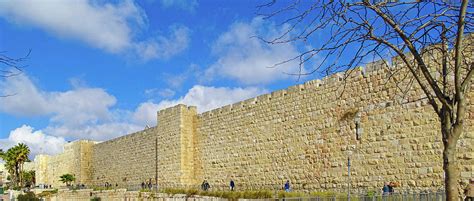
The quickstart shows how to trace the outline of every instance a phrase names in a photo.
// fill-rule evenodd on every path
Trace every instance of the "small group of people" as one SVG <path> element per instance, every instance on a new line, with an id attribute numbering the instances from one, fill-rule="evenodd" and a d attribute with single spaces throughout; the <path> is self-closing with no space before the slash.
<path id="1" fill-rule="evenodd" d="M 149 181 L 145 181 L 141 183 L 141 188 L 143 189 L 147 189 L 151 190 L 153 186 L 152 182 L 151 181 L 150 179 Z"/>
<path id="2" fill-rule="evenodd" d="M 39 186 L 38 184 L 39 188 L 44 189 L 51 189 L 52 187 L 52 185 L 46 184 L 39 184 Z"/>
<path id="3" fill-rule="evenodd" d="M 113 185 L 111 183 L 107 182 L 105 182 L 104 187 L 107 188 L 112 188 Z M 116 182 L 115 187 L 118 187 L 118 185 Z"/>
<path id="4" fill-rule="evenodd" d="M 386 182 L 383 187 L 382 190 L 383 195 L 389 195 L 394 193 L 394 187 L 398 186 L 397 183 L 393 182 Z"/>
<path id="5" fill-rule="evenodd" d="M 210 188 L 211 187 L 208 181 L 206 180 L 204 180 L 201 185 L 201 190 L 206 191 L 208 191 Z M 284 189 L 286 192 L 290 192 L 291 189 L 289 180 L 288 179 L 284 185 Z M 231 178 L 229 185 L 230 191 L 234 191 L 235 189 L 235 183 Z"/>
<path id="6" fill-rule="evenodd" d="M 201 185 L 201 190 L 206 191 L 208 191 L 210 189 L 210 185 L 207 180 L 204 180 Z"/>
<path id="7" fill-rule="evenodd" d="M 208 191 L 210 188 L 211 187 L 208 181 L 206 180 L 204 180 L 201 185 L 201 190 L 206 191 Z M 235 189 L 235 182 L 232 180 L 230 180 L 229 186 L 231 191 L 234 191 Z"/>

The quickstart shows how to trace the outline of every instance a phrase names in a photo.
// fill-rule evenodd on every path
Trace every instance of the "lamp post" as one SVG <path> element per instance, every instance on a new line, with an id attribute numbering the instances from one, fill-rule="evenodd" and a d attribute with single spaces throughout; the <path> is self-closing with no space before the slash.
<path id="1" fill-rule="evenodd" d="M 351 159 L 352 151 L 349 150 L 348 152 L 347 161 L 347 166 L 348 170 L 347 168 L 348 174 L 348 201 L 352 200 L 350 198 L 351 194 L 350 196 L 351 186 L 351 169 L 350 171 L 351 163 Z"/>
<path id="2" fill-rule="evenodd" d="M 158 138 L 156 138 L 155 141 L 155 189 L 157 193 L 158 191 Z"/>

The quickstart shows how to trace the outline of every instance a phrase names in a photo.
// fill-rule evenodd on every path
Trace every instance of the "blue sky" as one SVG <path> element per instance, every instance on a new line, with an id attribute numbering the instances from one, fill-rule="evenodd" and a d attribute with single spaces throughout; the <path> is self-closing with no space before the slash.
<path id="1" fill-rule="evenodd" d="M 156 111 L 180 103 L 197 106 L 201 112 L 303 82 L 284 73 L 297 71 L 297 64 L 293 62 L 274 68 L 266 67 L 297 55 L 302 49 L 290 44 L 269 46 L 251 36 L 275 37 L 283 30 L 270 21 L 265 21 L 254 15 L 258 1 L 245 0 L 233 1 L 160 0 L 128 1 L 89 1 L 85 0 L 63 1 L 55 0 L 41 1 L 0 1 L 0 50 L 5 55 L 15 58 L 25 56 L 31 48 L 31 55 L 20 65 L 27 65 L 20 75 L 0 80 L 0 93 L 16 95 L 0 99 L 0 146 L 4 149 L 19 142 L 25 142 L 31 147 L 33 154 L 44 153 L 52 154 L 60 152 L 65 142 L 77 139 L 105 140 L 143 129 L 147 125 L 156 125 Z"/>

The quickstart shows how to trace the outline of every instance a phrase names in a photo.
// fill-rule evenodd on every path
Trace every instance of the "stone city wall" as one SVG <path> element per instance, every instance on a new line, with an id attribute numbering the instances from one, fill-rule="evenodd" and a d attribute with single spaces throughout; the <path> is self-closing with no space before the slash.
<path id="1" fill-rule="evenodd" d="M 75 176 L 77 184 L 84 184 L 91 183 L 92 155 L 92 148 L 95 142 L 87 140 L 81 140 L 65 144 L 63 153 L 54 156 L 44 155 L 37 155 L 34 162 L 36 173 L 36 184 L 52 185 L 56 187 L 65 185 L 60 181 L 60 176 L 66 174 L 71 174 Z"/>
<path id="2" fill-rule="evenodd" d="M 398 182 L 404 189 L 437 189 L 443 187 L 442 151 L 443 147 L 438 118 L 419 86 L 413 79 L 399 57 L 395 57 L 389 62 L 380 60 L 344 73 L 336 73 L 320 80 L 315 80 L 302 84 L 220 108 L 198 115 L 195 137 L 195 181 L 208 180 L 211 184 L 225 186 L 231 178 L 243 188 L 281 188 L 286 180 L 290 180 L 294 188 L 305 190 L 328 189 L 345 191 L 348 182 L 357 189 L 366 189 L 379 190 L 383 183 L 391 181 Z M 466 97 L 468 102 L 464 132 L 458 143 L 458 156 L 463 184 L 474 177 L 474 106 L 472 102 L 474 95 L 474 87 L 472 83 Z M 441 65 L 437 62 L 440 55 L 436 48 L 428 47 L 422 51 L 433 76 L 439 80 Z M 466 37 L 466 54 L 472 60 L 473 36 Z M 349 181 L 348 170 L 348 157 L 351 162 L 351 177 Z"/>
<path id="3" fill-rule="evenodd" d="M 384 182 L 393 181 L 399 182 L 403 188 L 421 189 L 430 188 L 438 188 L 443 185 L 442 146 L 439 122 L 431 107 L 418 89 L 404 98 L 397 95 L 397 86 L 387 81 L 387 68 L 378 68 L 371 72 L 356 71 L 344 82 L 349 83 L 343 88 L 342 74 L 337 74 L 322 80 L 316 80 L 284 90 L 278 91 L 204 113 L 198 116 L 198 126 L 196 136 L 195 176 L 197 181 L 207 180 L 213 184 L 226 185 L 231 178 L 240 185 L 252 185 L 252 188 L 280 188 L 287 179 L 298 189 L 347 189 L 348 175 L 348 156 L 351 160 L 351 185 L 357 188 L 378 189 Z M 463 180 L 474 177 L 474 129 L 473 125 L 474 111 L 470 104 L 463 136 L 459 143 L 459 155 Z M 471 90 L 469 97 L 474 95 Z"/>
<path id="4" fill-rule="evenodd" d="M 138 187 L 141 182 L 154 178 L 155 156 L 155 138 L 156 126 L 139 132 L 121 137 L 95 145 L 93 149 L 93 156 L 92 160 L 93 166 L 92 176 L 93 180 L 92 184 L 98 186 L 102 186 L 107 182 L 113 185 L 117 184 L 122 187 L 134 184 Z"/>
<path id="5" fill-rule="evenodd" d="M 178 184 L 195 183 L 194 179 L 193 164 L 193 139 L 188 139 L 189 133 L 193 133 L 195 130 L 194 120 L 197 113 L 195 107 L 187 107 L 183 105 L 174 107 L 163 110 L 158 113 L 158 126 L 95 145 L 93 150 L 93 167 L 92 176 L 94 180 L 92 184 L 98 186 L 103 185 L 107 182 L 113 185 L 130 188 L 138 188 L 142 182 L 150 182 L 155 183 L 155 174 L 159 173 L 159 184 L 168 186 Z M 156 167 L 156 162 L 158 162 L 158 170 Z"/>
<path id="6" fill-rule="evenodd" d="M 349 157 L 351 162 L 351 185 L 358 189 L 380 189 L 384 182 L 392 181 L 400 183 L 401 188 L 420 189 L 437 189 L 443 187 L 442 144 L 438 118 L 420 89 L 403 68 L 399 58 L 393 58 L 391 62 L 379 61 L 369 64 L 364 68 L 353 69 L 350 74 L 336 73 L 320 80 L 315 80 L 203 113 L 198 115 L 195 107 L 180 105 L 159 111 L 157 116 L 158 126 L 129 135 L 94 145 L 89 149 L 81 149 L 90 153 L 88 157 L 67 150 L 58 156 L 39 156 L 38 178 L 49 184 L 63 172 L 76 173 L 89 185 L 102 185 L 106 182 L 123 187 L 138 187 L 142 181 L 153 181 L 158 172 L 158 183 L 163 187 L 197 187 L 205 179 L 214 187 L 226 186 L 232 178 L 239 188 L 261 188 L 272 189 L 279 188 L 289 179 L 295 189 L 306 190 L 340 190 L 346 188 L 349 181 L 347 166 Z M 467 95 L 469 105 L 466 115 L 465 128 L 458 145 L 458 155 L 463 183 L 474 176 L 474 107 L 471 102 L 474 95 L 473 85 Z M 438 76 L 436 63 L 431 62 L 434 77 Z M 87 162 L 77 166 L 78 157 Z M 77 169 L 89 163 L 86 170 Z M 401 93 L 407 89 L 409 93 Z"/>

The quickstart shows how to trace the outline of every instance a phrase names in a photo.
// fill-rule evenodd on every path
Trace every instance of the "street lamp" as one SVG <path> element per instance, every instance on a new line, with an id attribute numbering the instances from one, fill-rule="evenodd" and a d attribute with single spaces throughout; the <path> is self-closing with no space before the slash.
<path id="1" fill-rule="evenodd" d="M 155 191 L 158 192 L 158 138 L 156 138 L 155 141 Z"/>
<path id="2" fill-rule="evenodd" d="M 347 153 L 347 166 L 348 170 L 347 168 L 348 174 L 348 201 L 350 201 L 350 197 L 351 185 L 351 173 L 350 169 L 351 165 L 351 159 L 352 151 L 349 150 Z"/>

